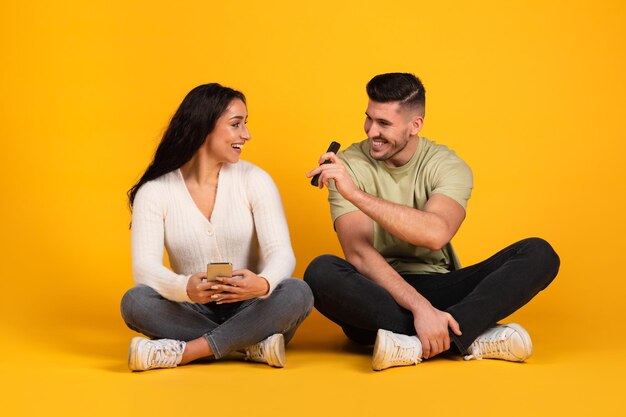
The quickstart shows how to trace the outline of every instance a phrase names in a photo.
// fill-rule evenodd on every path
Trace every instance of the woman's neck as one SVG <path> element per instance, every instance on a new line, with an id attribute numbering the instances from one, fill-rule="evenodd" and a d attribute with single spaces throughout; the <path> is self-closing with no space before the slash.
<path id="1" fill-rule="evenodd" d="M 184 179 L 187 182 L 191 181 L 199 185 L 209 185 L 216 184 L 223 163 L 213 161 L 208 158 L 203 158 L 197 153 L 192 159 L 183 165 L 180 169 Z"/>

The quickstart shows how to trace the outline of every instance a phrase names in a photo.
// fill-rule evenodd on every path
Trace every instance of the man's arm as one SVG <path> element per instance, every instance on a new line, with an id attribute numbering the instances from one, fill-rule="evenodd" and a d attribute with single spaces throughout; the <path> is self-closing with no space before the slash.
<path id="1" fill-rule="evenodd" d="M 422 210 L 390 202 L 357 189 L 353 194 L 345 198 L 349 201 L 388 232 L 401 240 L 416 246 L 424 247 L 433 250 L 438 250 L 448 244 L 459 228 L 465 217 L 465 210 L 461 205 L 451 198 L 442 194 L 435 194 L 428 199 Z"/>
<path id="2" fill-rule="evenodd" d="M 392 296 L 396 302 L 406 309 L 412 311 L 422 304 L 430 304 L 392 268 L 379 252 L 373 247 L 374 230 L 372 220 L 362 212 L 354 211 L 338 217 L 335 223 L 335 228 L 346 259 L 363 275 L 385 288 Z"/>
<path id="3" fill-rule="evenodd" d="M 331 164 L 323 165 L 315 169 L 307 175 L 312 176 L 320 172 L 319 184 L 328 186 L 328 180 L 333 179 L 337 190 L 342 196 L 388 232 L 398 238 L 413 245 L 427 248 L 433 250 L 438 250 L 449 243 L 458 230 L 465 217 L 465 209 L 457 202 L 451 198 L 442 194 L 435 194 L 429 198 L 422 210 L 390 202 L 366 193 L 358 188 L 350 176 L 343 162 L 334 153 L 326 153 L 321 158 L 332 160 Z"/>
<path id="4" fill-rule="evenodd" d="M 448 328 L 449 326 L 457 335 L 461 334 L 458 324 L 450 314 L 436 309 L 416 290 L 411 286 L 393 269 L 373 246 L 374 233 L 372 220 L 364 213 L 359 211 L 355 211 L 340 216 L 335 222 L 336 231 L 347 261 L 354 265 L 361 274 L 385 288 L 399 305 L 413 313 L 416 332 L 422 344 L 424 358 L 432 357 L 443 351 L 449 349 L 450 343 Z"/>

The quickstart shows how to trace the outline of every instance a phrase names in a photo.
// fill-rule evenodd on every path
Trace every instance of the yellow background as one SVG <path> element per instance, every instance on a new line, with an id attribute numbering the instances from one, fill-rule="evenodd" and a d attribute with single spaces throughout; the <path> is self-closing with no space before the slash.
<path id="1" fill-rule="evenodd" d="M 626 108 L 626 3 L 622 1 L 336 1 L 332 2 L 92 1 L 2 1 L 0 8 L 0 190 L 2 194 L 0 265 L 2 404 L 8 415 L 134 415 L 138 412 L 273 415 L 467 414 L 472 415 L 626 415 L 623 399 L 624 357 L 624 274 L 625 136 L 622 122 Z M 550 241 L 562 258 L 561 271 L 553 285 L 512 318 L 530 329 L 536 354 L 525 364 L 434 359 L 413 368 L 372 373 L 368 351 L 353 351 L 336 327 L 315 312 L 304 324 L 288 350 L 288 367 L 283 370 L 231 361 L 136 374 L 126 371 L 125 354 L 132 334 L 119 317 L 119 298 L 131 284 L 126 192 L 147 165 L 167 123 L 185 94 L 197 84 L 216 81 L 241 90 L 247 95 L 252 139 L 242 156 L 271 173 L 282 194 L 297 259 L 296 275 L 301 277 L 308 262 L 320 253 L 341 253 L 330 223 L 325 193 L 310 187 L 305 176 L 332 139 L 347 145 L 364 137 L 365 84 L 374 74 L 393 71 L 415 72 L 427 88 L 427 115 L 423 135 L 451 147 L 474 168 L 475 185 L 466 220 L 454 242 L 464 264 L 476 263 L 515 240 L 538 235 Z"/>

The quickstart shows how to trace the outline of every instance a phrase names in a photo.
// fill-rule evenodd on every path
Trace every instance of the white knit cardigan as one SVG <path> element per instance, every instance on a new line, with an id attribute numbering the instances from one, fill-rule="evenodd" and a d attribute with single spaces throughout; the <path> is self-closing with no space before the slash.
<path id="1" fill-rule="evenodd" d="M 266 278 L 270 286 L 269 295 L 281 280 L 291 277 L 295 266 L 295 258 L 291 245 L 289 233 L 279 193 L 271 177 L 259 167 L 245 161 L 234 164 L 224 164 L 220 171 L 214 207 L 209 221 L 197 207 L 186 186 L 180 170 L 175 170 L 145 184 L 138 190 L 134 202 L 132 216 L 132 264 L 134 281 L 138 285 L 147 285 L 169 300 L 191 302 L 186 291 L 187 280 L 192 274 L 206 270 L 207 262 L 232 262 L 234 270 L 246 268 Z M 163 264 L 164 246 L 168 254 L 171 270 Z"/>

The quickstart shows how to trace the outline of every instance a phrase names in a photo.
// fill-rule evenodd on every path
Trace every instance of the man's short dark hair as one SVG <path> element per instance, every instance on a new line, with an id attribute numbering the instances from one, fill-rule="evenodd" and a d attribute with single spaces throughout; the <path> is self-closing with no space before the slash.
<path id="1" fill-rule="evenodd" d="M 367 84 L 366 89 L 368 96 L 372 101 L 380 103 L 399 102 L 400 106 L 418 109 L 421 109 L 422 117 L 425 110 L 425 89 L 420 79 L 413 74 L 409 73 L 388 73 L 378 75 L 372 78 Z"/>

